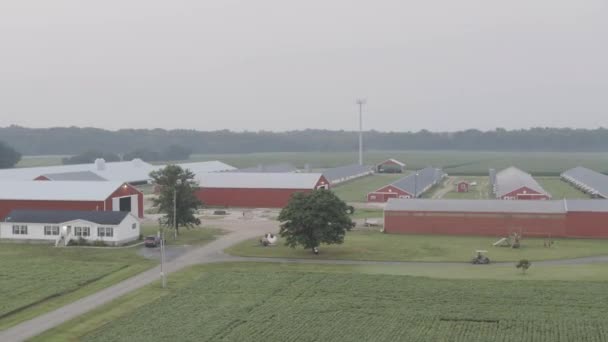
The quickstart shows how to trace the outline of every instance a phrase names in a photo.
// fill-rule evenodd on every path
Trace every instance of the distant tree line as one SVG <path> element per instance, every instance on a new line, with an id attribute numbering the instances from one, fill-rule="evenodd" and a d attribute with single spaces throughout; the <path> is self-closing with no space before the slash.
<path id="1" fill-rule="evenodd" d="M 73 155 L 92 150 L 104 151 L 105 153 L 124 154 L 130 157 L 146 155 L 149 160 L 156 158 L 165 159 L 149 151 L 158 151 L 159 154 L 173 146 L 181 146 L 191 153 L 207 153 L 294 152 L 314 152 L 351 151 L 357 149 L 357 132 L 350 131 L 306 130 L 283 132 L 234 132 L 226 130 L 214 131 L 148 129 L 128 129 L 111 131 L 94 128 L 82 128 L 74 127 L 39 129 L 11 126 L 0 129 L 0 139 L 9 142 L 19 152 L 26 155 L 65 154 Z M 364 135 L 366 150 L 463 150 L 508 151 L 608 151 L 608 129 L 535 128 L 523 130 L 507 130 L 499 128 L 491 131 L 469 130 L 454 132 L 432 132 L 425 130 L 414 132 L 389 132 L 367 131 Z"/>

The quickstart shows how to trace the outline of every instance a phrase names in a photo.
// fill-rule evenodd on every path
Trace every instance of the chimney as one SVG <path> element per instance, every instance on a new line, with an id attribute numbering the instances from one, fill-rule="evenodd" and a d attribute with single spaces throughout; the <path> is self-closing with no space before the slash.
<path id="1" fill-rule="evenodd" d="M 134 167 L 141 167 L 143 165 L 143 161 L 139 158 L 136 158 L 132 160 L 132 163 Z"/>
<path id="2" fill-rule="evenodd" d="M 96 170 L 102 171 L 100 170 L 105 170 L 105 160 L 102 158 L 97 158 L 94 163 L 95 163 Z"/>

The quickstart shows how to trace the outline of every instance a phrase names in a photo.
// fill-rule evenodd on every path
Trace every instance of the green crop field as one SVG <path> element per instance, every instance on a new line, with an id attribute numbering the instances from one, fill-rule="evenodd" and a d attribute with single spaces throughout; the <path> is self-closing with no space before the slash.
<path id="1" fill-rule="evenodd" d="M 548 248 L 544 247 L 545 239 L 533 238 L 524 238 L 520 249 L 493 247 L 492 244 L 499 238 L 482 237 L 386 234 L 375 231 L 353 231 L 346 234 L 344 243 L 340 245 L 320 246 L 321 253 L 317 256 L 310 251 L 299 248 L 294 249 L 284 246 L 280 239 L 278 245 L 273 247 L 262 247 L 256 239 L 248 240 L 227 249 L 227 253 L 241 256 L 264 257 L 311 258 L 365 260 L 408 261 L 432 261 L 465 262 L 471 258 L 475 250 L 482 249 L 489 250 L 489 257 L 494 261 L 514 261 L 522 259 L 537 260 L 562 259 L 589 256 L 608 255 L 608 246 L 606 240 L 576 239 L 555 239 L 554 247 Z"/>
<path id="2" fill-rule="evenodd" d="M 63 156 L 48 155 L 50 156 L 23 156 L 16 166 L 17 167 L 38 167 L 47 166 L 62 165 L 62 160 Z"/>
<path id="3" fill-rule="evenodd" d="M 0 330 L 54 309 L 123 280 L 154 266 L 156 262 L 145 259 L 138 254 L 139 247 L 121 248 L 92 248 L 70 247 L 57 248 L 47 244 L 32 244 L 0 243 L 0 289 L 7 289 L 0 292 Z M 219 229 L 206 227 L 193 229 L 183 229 L 177 240 L 168 235 L 167 240 L 168 245 L 200 245 L 210 242 L 223 232 Z M 142 226 L 142 235 L 154 235 L 158 228 L 152 225 Z"/>
<path id="4" fill-rule="evenodd" d="M 98 290 L 100 286 L 108 286 L 151 267 L 153 263 L 138 256 L 133 248 L 125 249 L 88 249 L 72 247 L 64 248 L 58 248 L 48 245 L 38 245 L 7 243 L 0 243 L 0 288 L 4 289 L 0 293 L 0 330 L 21 320 L 30 318 L 54 305 L 65 304 L 64 300 L 74 299 L 75 294 L 83 295 L 90 294 L 90 290 Z"/>
<path id="5" fill-rule="evenodd" d="M 490 152 L 468 151 L 365 151 L 365 163 L 374 164 L 389 158 L 395 158 L 406 163 L 408 170 L 419 169 L 430 165 L 443 168 L 446 172 L 452 175 L 487 175 L 490 167 L 498 170 L 511 166 L 516 166 L 535 175 L 541 175 L 556 176 L 567 169 L 580 165 L 585 166 L 600 172 L 608 172 L 608 153 L 593 153 L 589 152 L 581 153 L 570 152 L 566 153 L 554 152 Z M 332 167 L 357 162 L 357 152 L 283 152 L 281 153 L 271 153 L 192 155 L 191 159 L 195 161 L 210 160 L 220 160 L 237 167 L 244 167 L 253 166 L 263 163 L 290 162 L 299 167 L 309 164 L 316 168 Z"/>
<path id="6" fill-rule="evenodd" d="M 608 305 L 608 297 L 604 282 L 582 281 L 548 281 L 445 279 L 377 274 L 372 275 L 357 273 L 352 268 L 321 265 L 261 265 L 260 264 L 197 266 L 175 274 L 169 290 L 161 291 L 156 284 L 142 289 L 34 339 L 40 341 L 167 341 L 391 341 L 538 341 L 542 342 L 579 341 L 605 341 L 608 337 Z M 509 271 L 522 279 L 527 278 L 510 267 Z"/>
<path id="7" fill-rule="evenodd" d="M 347 202 L 366 202 L 366 195 L 370 192 L 374 191 L 399 179 L 406 176 L 406 174 L 376 174 L 357 179 L 335 187 L 333 189 L 334 193 L 343 200 Z"/>

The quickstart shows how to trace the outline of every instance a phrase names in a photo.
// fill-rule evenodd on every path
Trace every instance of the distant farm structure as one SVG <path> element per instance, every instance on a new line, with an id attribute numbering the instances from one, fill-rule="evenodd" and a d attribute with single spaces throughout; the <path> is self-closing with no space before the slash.
<path id="1" fill-rule="evenodd" d="M 440 169 L 431 167 L 428 167 L 417 171 L 394 182 L 367 194 L 367 202 L 385 202 L 392 198 L 418 198 L 432 187 L 442 181 L 447 175 Z"/>
<path id="2" fill-rule="evenodd" d="M 509 167 L 499 172 L 494 175 L 491 169 L 490 173 L 490 177 L 493 188 L 494 194 L 497 199 L 510 200 L 543 200 L 550 199 L 551 195 L 541 187 L 541 185 L 529 174 L 515 167 Z"/>
<path id="3" fill-rule="evenodd" d="M 378 173 L 402 173 L 404 172 L 406 168 L 406 164 L 395 159 L 391 158 L 384 161 L 376 165 L 375 170 Z"/>
<path id="4" fill-rule="evenodd" d="M 565 181 L 571 184 L 580 190 L 594 197 L 603 198 L 608 198 L 608 176 L 598 172 L 582 167 L 576 167 L 562 173 L 561 178 Z"/>

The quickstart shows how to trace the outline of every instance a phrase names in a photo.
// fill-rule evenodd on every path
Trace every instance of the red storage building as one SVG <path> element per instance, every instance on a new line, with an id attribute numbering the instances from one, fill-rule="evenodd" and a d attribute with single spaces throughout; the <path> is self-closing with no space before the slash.
<path id="1" fill-rule="evenodd" d="M 497 199 L 512 200 L 546 200 L 551 198 L 551 195 L 541 187 L 539 183 L 529 174 L 515 167 L 510 167 L 495 174 L 494 187 L 493 191 Z"/>
<path id="2" fill-rule="evenodd" d="M 322 174 L 316 173 L 248 173 L 227 172 L 223 173 L 211 173 L 199 175 L 197 179 L 200 187 L 195 194 L 205 206 L 256 208 L 282 208 L 287 204 L 292 195 L 297 192 L 309 192 L 315 189 L 329 189 L 329 182 Z"/>
<path id="3" fill-rule="evenodd" d="M 99 181 L 92 182 L 84 181 L 59 181 L 55 182 L 45 181 L 1 181 L 0 186 L 0 220 L 4 219 L 12 210 L 19 209 L 42 210 L 76 210 L 99 211 L 129 211 L 138 218 L 143 218 L 143 194 L 131 185 L 119 182 Z"/>
<path id="4" fill-rule="evenodd" d="M 393 199 L 388 202 L 384 212 L 384 232 L 389 233 L 494 236 L 504 237 L 516 232 L 524 236 L 537 237 L 603 238 L 608 238 L 608 200 L 513 201 L 491 200 L 409 200 Z"/>
<path id="5" fill-rule="evenodd" d="M 392 198 L 417 198 L 441 181 L 447 176 L 441 169 L 431 167 L 427 167 L 402 178 L 392 183 L 367 194 L 367 202 L 385 202 Z"/>
<path id="6" fill-rule="evenodd" d="M 470 186 L 470 184 L 466 181 L 461 181 L 456 184 L 456 189 L 458 193 L 464 193 L 469 192 Z"/>

